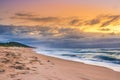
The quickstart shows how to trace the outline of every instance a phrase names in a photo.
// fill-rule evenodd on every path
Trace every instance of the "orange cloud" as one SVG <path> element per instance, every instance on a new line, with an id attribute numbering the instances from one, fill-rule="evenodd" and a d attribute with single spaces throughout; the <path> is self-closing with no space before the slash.
<path id="1" fill-rule="evenodd" d="M 91 19 L 84 19 L 77 17 L 50 17 L 52 16 L 45 17 L 41 17 L 37 15 L 24 13 L 16 13 L 13 17 L 9 18 L 16 21 L 16 20 L 23 21 L 27 21 L 26 25 L 27 24 L 33 23 L 34 26 L 35 24 L 38 25 L 43 26 L 62 27 L 76 28 L 84 32 L 99 33 L 120 33 L 120 28 L 119 30 L 120 22 L 120 15 L 101 15 Z M 24 22 L 23 24 L 25 25 Z"/>

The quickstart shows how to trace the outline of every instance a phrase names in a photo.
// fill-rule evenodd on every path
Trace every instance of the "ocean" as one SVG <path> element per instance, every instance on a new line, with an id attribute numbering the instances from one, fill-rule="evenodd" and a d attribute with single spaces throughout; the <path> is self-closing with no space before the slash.
<path id="1" fill-rule="evenodd" d="M 85 49 L 79 48 L 75 49 L 71 49 L 57 48 L 46 48 L 48 49 L 44 48 L 38 48 L 34 50 L 37 52 L 37 53 L 45 55 L 59 58 L 67 60 L 79 62 L 84 62 L 82 63 L 88 64 L 100 66 L 106 67 L 112 69 L 112 70 L 120 72 L 120 49 L 116 48 L 117 49 L 113 48 L 94 48 L 90 49 L 92 48 L 88 49 L 90 48 Z"/>

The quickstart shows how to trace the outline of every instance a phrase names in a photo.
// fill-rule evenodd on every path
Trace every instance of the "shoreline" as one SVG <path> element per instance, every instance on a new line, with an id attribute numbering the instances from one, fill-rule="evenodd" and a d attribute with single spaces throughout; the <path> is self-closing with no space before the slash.
<path id="1" fill-rule="evenodd" d="M 120 67 L 120 65 L 110 63 L 100 62 L 87 60 L 82 60 L 74 58 L 66 57 L 58 56 L 46 54 L 40 52 L 35 49 L 32 50 L 34 51 L 38 54 L 45 56 L 54 58 L 59 59 L 65 60 L 68 61 L 75 62 L 82 63 L 95 66 L 107 68 L 117 72 L 120 72 L 120 69 L 117 68 Z M 116 66 L 117 66 L 116 69 L 112 67 L 113 65 Z M 112 66 L 110 66 L 111 64 Z M 104 66 L 103 67 L 103 65 L 104 65 Z"/>
<path id="2" fill-rule="evenodd" d="M 4 56 L 6 53 L 10 53 L 15 55 L 17 56 L 14 56 L 10 55 L 9 57 L 10 62 L 5 64 L 4 63 L 0 63 L 1 66 L 2 64 L 2 68 L 0 65 L 0 69 L 4 69 L 6 71 L 1 73 L 0 74 L 0 80 L 119 80 L 120 78 L 120 72 L 117 72 L 112 70 L 108 68 L 92 65 L 87 64 L 78 62 L 70 61 L 56 58 L 39 54 L 33 51 L 33 49 L 29 48 L 25 48 L 7 47 L 0 47 L 0 58 L 4 58 L 8 59 L 8 57 Z M 23 68 L 18 69 L 17 67 L 16 69 L 16 65 L 20 65 L 23 67 Z M 18 54 L 22 56 L 18 56 L 15 54 Z M 16 57 L 18 58 L 14 58 L 14 60 L 13 61 L 13 57 Z M 11 65 L 14 67 L 9 67 Z M 19 64 L 18 63 L 22 63 L 20 64 Z M 22 65 L 21 64 L 23 64 L 25 65 Z M 16 60 L 17 62 L 16 64 Z"/>

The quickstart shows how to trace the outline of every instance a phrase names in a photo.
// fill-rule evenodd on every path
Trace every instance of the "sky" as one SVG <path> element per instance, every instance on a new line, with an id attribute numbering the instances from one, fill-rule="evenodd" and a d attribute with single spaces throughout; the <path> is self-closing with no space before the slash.
<path id="1" fill-rule="evenodd" d="M 120 47 L 120 4 L 119 6 L 120 0 L 0 0 L 0 42 L 11 41 L 17 41 L 36 46 L 42 45 L 40 46 L 67 48 L 85 48 L 89 47 L 92 48 L 103 47 L 101 48 L 108 47 Z"/>

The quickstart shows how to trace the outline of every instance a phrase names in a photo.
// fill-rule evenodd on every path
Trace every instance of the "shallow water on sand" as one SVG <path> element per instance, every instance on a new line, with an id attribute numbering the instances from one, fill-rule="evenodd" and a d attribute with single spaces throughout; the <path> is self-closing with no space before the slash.
<path id="1" fill-rule="evenodd" d="M 83 62 L 87 64 L 98 65 L 98 66 L 102 66 L 112 69 L 116 71 L 119 71 L 120 73 L 120 49 L 116 48 L 117 49 L 113 48 L 100 48 L 84 49 L 77 49 L 79 48 L 75 49 L 67 49 L 59 48 L 61 49 L 57 48 L 52 49 L 54 48 L 49 49 L 51 48 L 47 49 L 49 48 L 45 49 L 47 48 L 41 49 L 42 48 L 38 48 L 34 50 L 37 51 L 35 52 L 45 55 L 55 57 L 67 60 L 75 61 L 79 62 Z"/>

